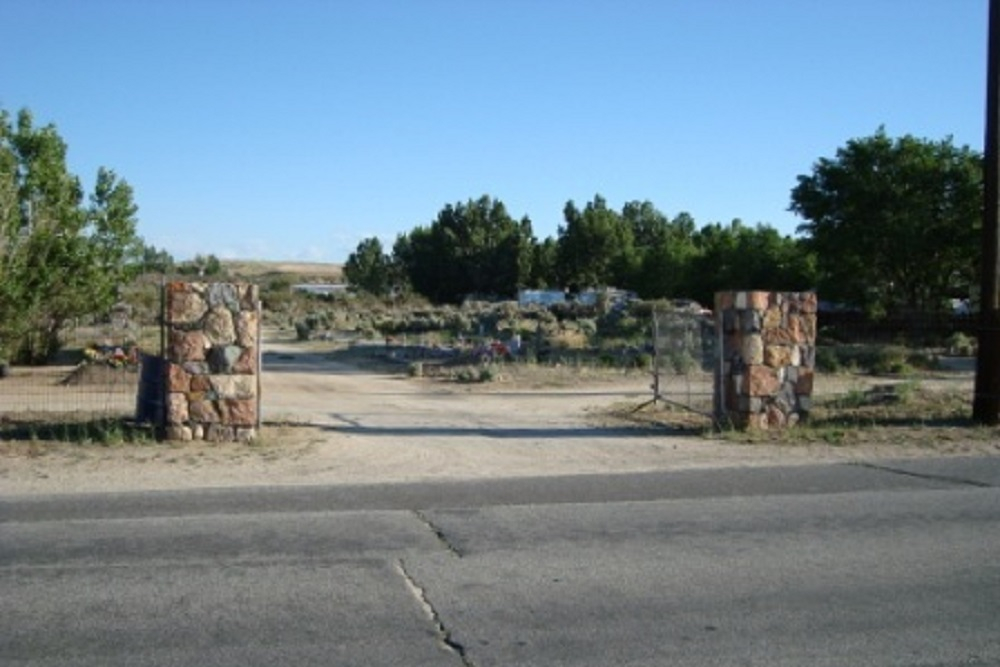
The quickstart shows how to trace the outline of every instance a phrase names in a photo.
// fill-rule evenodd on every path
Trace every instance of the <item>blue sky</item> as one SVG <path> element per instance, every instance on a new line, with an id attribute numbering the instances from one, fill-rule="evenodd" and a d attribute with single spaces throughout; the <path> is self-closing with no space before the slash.
<path id="1" fill-rule="evenodd" d="M 530 216 L 538 239 L 556 235 L 567 199 L 582 205 L 600 193 L 616 210 L 629 200 L 649 200 L 670 217 L 687 210 L 699 226 L 739 218 L 793 233 L 799 221 L 786 210 L 796 178 L 853 137 L 869 136 L 882 124 L 891 137 L 907 134 L 982 148 L 985 98 L 987 0 L 273 0 L 0 0 L 4 55 L 0 60 L 0 107 L 12 112 L 27 106 L 40 124 L 53 122 L 69 146 L 69 165 L 89 189 L 99 165 L 113 169 L 135 188 L 142 237 L 182 259 L 201 253 L 236 258 L 343 261 L 362 239 L 377 235 L 389 248 L 398 234 L 432 221 L 444 205 L 488 194 L 502 200 L 513 217 Z"/>

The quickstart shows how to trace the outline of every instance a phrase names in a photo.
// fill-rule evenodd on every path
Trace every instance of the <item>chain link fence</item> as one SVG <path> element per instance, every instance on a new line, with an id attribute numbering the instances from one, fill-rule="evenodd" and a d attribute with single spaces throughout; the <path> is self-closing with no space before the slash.
<path id="1" fill-rule="evenodd" d="M 713 369 L 716 362 L 716 340 L 713 318 L 709 312 L 693 310 L 658 310 L 653 313 L 654 378 L 653 382 L 654 402 L 661 401 L 711 420 L 713 409 Z"/>

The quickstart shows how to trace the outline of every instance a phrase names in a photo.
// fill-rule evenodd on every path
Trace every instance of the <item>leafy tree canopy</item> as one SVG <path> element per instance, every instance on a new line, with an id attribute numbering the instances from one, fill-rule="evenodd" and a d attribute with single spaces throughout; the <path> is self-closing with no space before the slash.
<path id="1" fill-rule="evenodd" d="M 58 350 L 60 330 L 74 317 L 105 311 L 117 300 L 118 288 L 130 279 L 137 267 L 143 245 L 136 233 L 136 208 L 131 187 L 112 171 L 101 167 L 97 172 L 95 186 L 86 203 L 79 179 L 68 171 L 66 164 L 67 146 L 53 125 L 36 127 L 29 110 L 21 110 L 15 118 L 0 109 L 0 357 L 38 360 Z"/>
<path id="2" fill-rule="evenodd" d="M 557 264 L 559 275 L 565 285 L 573 289 L 613 285 L 621 286 L 629 282 L 636 263 L 633 228 L 618 213 L 608 207 L 604 198 L 597 194 L 581 212 L 571 200 L 564 207 L 564 225 L 560 227 L 557 249 Z"/>
<path id="3" fill-rule="evenodd" d="M 571 201 L 567 202 L 557 237 L 537 242 L 531 235 L 530 221 L 513 222 L 498 201 L 487 197 L 445 207 L 430 226 L 420 226 L 396 239 L 391 260 L 415 291 L 436 302 L 456 302 L 472 293 L 510 298 L 522 287 L 573 289 L 612 286 L 634 291 L 644 298 L 693 298 L 710 305 L 717 289 L 812 289 L 817 281 L 811 251 L 801 243 L 763 224 L 750 228 L 737 221 L 728 226 L 707 225 L 698 231 L 693 218 L 684 212 L 671 219 L 648 201 L 629 201 L 620 212 L 611 209 L 599 194 L 581 210 Z M 365 242 L 352 257 L 358 266 L 370 250 Z"/>
<path id="4" fill-rule="evenodd" d="M 792 190 L 790 209 L 807 221 L 798 228 L 815 252 L 822 279 L 821 292 L 829 298 L 864 306 L 872 314 L 941 308 L 948 296 L 967 295 L 976 273 L 978 229 L 981 223 L 982 187 L 982 156 L 965 146 L 956 148 L 950 137 L 936 142 L 907 135 L 893 140 L 880 128 L 873 136 L 848 141 L 832 158 L 819 158 L 809 174 L 799 176 L 797 186 Z"/>
<path id="5" fill-rule="evenodd" d="M 393 287 L 392 259 L 384 252 L 381 241 L 375 236 L 361 241 L 354 252 L 350 254 L 343 268 L 344 275 L 350 285 L 356 288 L 377 296 L 386 296 Z"/>
<path id="6" fill-rule="evenodd" d="M 182 275 L 188 275 L 200 277 L 211 277 L 220 276 L 225 273 L 221 260 L 214 254 L 205 255 L 198 253 L 191 260 L 187 260 L 182 262 L 176 266 L 177 272 Z"/>
<path id="7" fill-rule="evenodd" d="M 478 199 L 446 206 L 440 211 L 435 221 L 428 226 L 421 226 L 397 239 L 393 251 L 394 259 L 405 273 L 414 289 L 434 301 L 456 303 L 471 294 L 485 295 L 509 298 L 515 295 L 518 288 L 530 280 L 534 240 L 529 219 L 514 220 L 507 212 L 502 202 L 485 195 Z"/>

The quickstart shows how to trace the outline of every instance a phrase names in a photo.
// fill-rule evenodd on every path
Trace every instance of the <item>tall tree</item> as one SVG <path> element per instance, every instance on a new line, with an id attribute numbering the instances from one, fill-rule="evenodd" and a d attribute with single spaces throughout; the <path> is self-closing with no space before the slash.
<path id="1" fill-rule="evenodd" d="M 370 294 L 378 296 L 388 295 L 393 286 L 391 258 L 384 252 L 381 241 L 375 236 L 361 241 L 354 252 L 350 254 L 344 266 L 344 274 L 349 284 Z"/>
<path id="2" fill-rule="evenodd" d="M 109 307 L 119 287 L 129 281 L 141 267 L 143 248 L 142 241 L 136 234 L 138 208 L 134 201 L 133 189 L 127 182 L 119 178 L 114 171 L 102 167 L 98 169 L 94 188 L 86 214 L 86 226 L 84 234 L 88 242 L 88 255 L 85 267 L 93 301 L 92 308 L 96 312 Z"/>
<path id="3" fill-rule="evenodd" d="M 458 302 L 470 294 L 511 297 L 530 280 L 533 239 L 530 220 L 526 217 L 517 222 L 509 216 L 502 202 L 485 195 L 476 200 L 445 206 L 431 225 L 417 227 L 407 235 L 399 238 L 394 246 L 393 257 L 403 269 L 414 290 L 437 302 Z"/>
<path id="4" fill-rule="evenodd" d="M 143 245 L 141 263 L 141 268 L 143 272 L 169 274 L 175 270 L 175 261 L 172 255 L 166 249 L 159 249 L 152 245 Z"/>
<path id="5" fill-rule="evenodd" d="M 69 172 L 66 165 L 67 146 L 53 125 L 35 127 L 30 111 L 21 109 L 14 121 L 6 111 L 0 110 L 0 357 L 18 357 L 24 360 L 38 360 L 58 350 L 60 332 L 70 319 L 106 310 L 116 299 L 118 288 L 136 268 L 141 245 L 136 234 L 136 209 L 131 188 L 108 169 L 99 169 L 89 206 L 84 206 L 84 194 L 78 178 Z"/>
<path id="6" fill-rule="evenodd" d="M 531 243 L 531 258 L 529 274 L 524 286 L 532 288 L 558 288 L 560 284 L 557 268 L 557 241 L 552 237 L 546 237 L 543 241 Z"/>
<path id="7" fill-rule="evenodd" d="M 907 135 L 892 140 L 881 127 L 873 136 L 848 141 L 832 158 L 819 158 L 808 175 L 800 175 L 791 195 L 791 210 L 806 220 L 799 228 L 815 252 L 823 280 L 820 291 L 829 298 L 854 303 L 876 313 L 942 309 L 948 296 L 967 294 L 976 274 L 983 188 L 981 155 L 966 146 L 956 147 L 950 137 L 936 142 Z"/>
<path id="8" fill-rule="evenodd" d="M 697 255 L 697 248 L 694 241 L 695 225 L 693 218 L 688 213 L 680 213 L 675 219 L 669 220 L 663 215 L 661 221 L 653 225 L 644 225 L 644 233 L 637 232 L 637 249 L 642 257 L 636 284 L 633 288 L 641 298 L 666 298 L 693 297 L 688 291 L 693 281 L 687 279 L 692 269 L 692 263 Z M 640 247 L 638 242 L 640 238 L 645 239 Z"/>
<path id="9" fill-rule="evenodd" d="M 685 274 L 686 279 L 685 294 L 704 304 L 712 304 L 716 291 L 729 290 L 756 290 L 801 291 L 815 288 L 816 274 L 812 255 L 802 243 L 790 237 L 781 235 L 772 227 L 762 224 L 749 227 L 736 218 L 728 225 L 712 224 L 705 226 L 693 237 L 696 249 Z"/>
<path id="10" fill-rule="evenodd" d="M 624 223 L 631 229 L 635 247 L 640 253 L 665 241 L 670 231 L 670 221 L 668 217 L 657 209 L 649 200 L 644 201 L 630 201 L 623 206 L 621 217 Z"/>
<path id="11" fill-rule="evenodd" d="M 608 286 L 624 287 L 631 282 L 638 265 L 632 229 L 617 212 L 609 208 L 603 197 L 596 195 L 581 212 L 571 200 L 564 207 L 564 224 L 558 229 L 558 270 L 564 285 L 573 289 Z"/>

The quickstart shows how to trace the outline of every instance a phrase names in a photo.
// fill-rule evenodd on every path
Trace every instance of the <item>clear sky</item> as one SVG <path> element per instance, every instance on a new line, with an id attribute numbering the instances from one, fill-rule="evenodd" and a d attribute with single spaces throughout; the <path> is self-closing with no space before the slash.
<path id="1" fill-rule="evenodd" d="M 629 200 L 649 200 L 668 216 L 689 211 L 699 227 L 711 222 L 767 223 L 791 235 L 799 221 L 787 211 L 790 190 L 819 157 L 830 156 L 850 138 L 869 136 L 882 124 L 890 136 L 947 137 L 982 151 L 988 0 L 0 0 L 0 106 L 12 113 L 27 106 L 39 124 L 54 123 L 69 146 L 69 165 L 89 191 L 99 165 L 113 169 L 134 187 L 143 239 L 184 259 L 199 253 L 231 258 L 343 261 L 362 239 L 377 236 L 390 248 L 397 235 L 433 221 L 443 206 L 487 194 L 501 200 L 513 217 L 530 216 L 538 239 L 556 235 L 568 199 L 581 206 L 600 193 L 617 211 Z"/>

